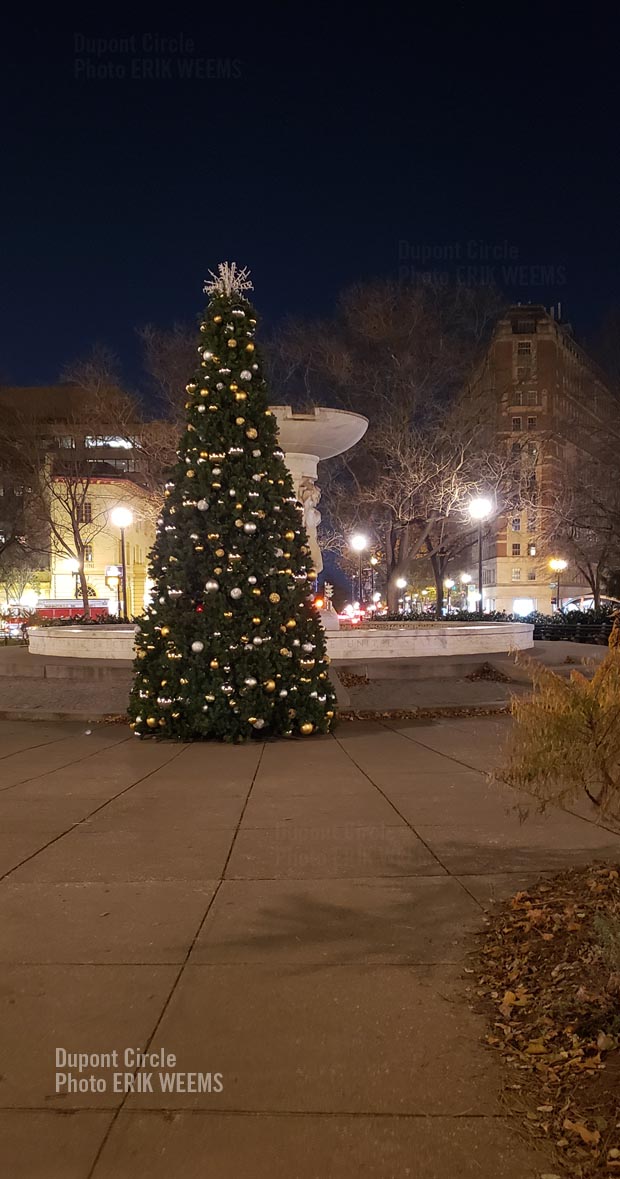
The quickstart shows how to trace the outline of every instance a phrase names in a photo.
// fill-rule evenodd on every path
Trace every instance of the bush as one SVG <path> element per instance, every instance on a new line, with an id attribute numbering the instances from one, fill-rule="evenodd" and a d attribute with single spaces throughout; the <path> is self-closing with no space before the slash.
<path id="1" fill-rule="evenodd" d="M 555 673 L 534 660 L 521 656 L 517 661 L 528 668 L 533 680 L 532 696 L 513 699 L 512 712 L 515 721 L 506 766 L 496 776 L 533 797 L 542 811 L 550 805 L 562 806 L 577 801 L 584 793 L 597 808 L 599 817 L 620 824 L 620 650 L 611 648 L 590 679 L 574 670 L 568 679 Z"/>

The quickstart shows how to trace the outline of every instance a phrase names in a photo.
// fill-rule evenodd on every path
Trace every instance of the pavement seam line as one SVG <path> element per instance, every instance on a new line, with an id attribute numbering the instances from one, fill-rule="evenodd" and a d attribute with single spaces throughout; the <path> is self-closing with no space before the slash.
<path id="1" fill-rule="evenodd" d="M 353 757 L 346 751 L 337 738 L 334 738 L 346 755 L 368 779 L 374 787 L 385 799 L 406 824 L 412 832 L 416 836 L 439 865 L 443 868 L 449 877 L 457 882 L 460 888 L 476 905 L 482 913 L 486 913 L 484 906 L 479 900 L 459 878 L 456 874 L 452 873 L 430 846 L 423 838 L 413 824 L 409 822 L 392 801 L 385 793 L 355 761 Z M 393 732 L 388 725 L 383 725 L 388 731 Z"/>
<path id="2" fill-rule="evenodd" d="M 148 1051 L 167 1011 L 209 914 L 224 881 L 225 873 L 259 770 L 265 750 L 264 742 L 260 747 L 258 756 L 247 792 L 222 870 L 211 897 L 199 922 L 186 954 L 178 970 L 161 1010 L 143 1050 L 144 1054 Z M 130 1094 L 126 1092 L 116 1108 L 103 1136 L 86 1179 L 93 1179 L 94 1175 L 111 1134 Z M 136 1068 L 134 1075 L 138 1072 Z"/>
<path id="3" fill-rule="evenodd" d="M 62 736 L 56 738 L 52 738 L 34 745 L 28 745 L 21 749 L 12 751 L 12 752 L 0 755 L 0 761 L 5 760 L 11 757 L 16 756 L 22 753 L 28 753 L 33 750 L 42 748 L 59 742 L 67 738 Z M 18 723 L 30 724 L 29 720 L 22 722 L 15 722 Z M 52 724 L 56 722 L 48 722 Z"/>
<path id="4" fill-rule="evenodd" d="M 135 781 L 102 803 L 69 827 L 22 860 L 0 876 L 0 883 L 5 880 L 15 871 L 68 834 L 80 827 L 80 826 L 113 802 L 156 773 L 176 760 L 183 751 L 185 747 L 181 747 L 169 760 Z M 87 760 L 89 756 L 94 756 L 97 754 L 92 754 L 83 759 L 78 759 L 74 762 L 69 764 L 79 764 L 80 761 Z M 96 883 L 94 882 L 64 882 L 67 883 Z M 67 767 L 57 767 L 60 769 Z"/>
<path id="5" fill-rule="evenodd" d="M 439 856 L 435 853 L 421 836 L 411 822 L 409 822 L 395 804 L 362 767 L 344 747 L 335 735 L 334 740 L 343 753 L 383 798 L 420 842 L 426 849 L 435 861 L 444 871 L 448 876 L 452 875 L 445 864 L 441 860 Z"/>
<path id="6" fill-rule="evenodd" d="M 418 739 L 402 732 L 385 721 L 376 721 L 383 727 L 390 732 L 420 746 L 430 752 L 434 752 L 443 757 L 484 776 L 488 782 L 492 781 L 492 776 L 490 772 L 460 760 L 447 753 L 441 753 Z M 566 808 L 559 808 L 562 812 L 618 837 L 620 832 L 601 823 Z M 511 786 L 503 779 L 497 779 L 506 785 Z"/>
<path id="7" fill-rule="evenodd" d="M 41 773 L 4 787 L 0 787 L 0 793 L 4 793 L 23 785 L 47 776 L 52 773 L 65 769 L 73 765 L 78 765 L 82 762 L 96 756 L 100 753 L 105 753 L 108 748 L 114 748 L 129 741 L 130 737 L 129 735 L 107 745 L 102 749 L 98 749 L 84 755 L 83 757 L 68 761 L 52 770 L 47 770 Z"/>

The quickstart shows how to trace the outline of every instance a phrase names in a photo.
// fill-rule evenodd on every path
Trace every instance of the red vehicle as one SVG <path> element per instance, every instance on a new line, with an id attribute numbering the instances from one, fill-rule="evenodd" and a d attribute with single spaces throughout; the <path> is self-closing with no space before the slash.
<path id="1" fill-rule="evenodd" d="M 39 618 L 46 619 L 65 619 L 75 617 L 82 617 L 84 613 L 84 607 L 81 599 L 39 599 L 36 608 L 36 613 Z M 94 618 L 109 617 L 109 605 L 107 599 L 101 599 L 89 598 L 90 616 Z"/>

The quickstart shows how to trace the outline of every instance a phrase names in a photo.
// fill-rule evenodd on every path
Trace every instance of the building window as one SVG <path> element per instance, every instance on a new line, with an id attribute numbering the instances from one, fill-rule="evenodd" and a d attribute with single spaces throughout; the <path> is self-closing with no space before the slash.
<path id="1" fill-rule="evenodd" d="M 520 444 L 515 442 L 511 446 L 511 454 L 514 459 L 519 456 L 521 452 L 521 448 Z"/>
<path id="2" fill-rule="evenodd" d="M 511 577 L 512 581 L 521 581 L 521 569 L 517 567 L 513 567 L 512 570 Z"/>
<path id="3" fill-rule="evenodd" d="M 78 524 L 88 524 L 92 523 L 92 505 L 88 500 L 78 507 Z"/>
<path id="4" fill-rule="evenodd" d="M 73 436 L 58 436 L 55 440 L 57 445 L 62 448 L 73 449 L 75 444 Z"/>
<path id="5" fill-rule="evenodd" d="M 532 581 L 536 581 L 537 577 L 537 572 L 536 568 L 532 568 L 528 570 L 528 580 Z"/>
<path id="6" fill-rule="evenodd" d="M 519 416 L 512 416 L 512 432 L 520 432 L 522 428 L 522 418 Z"/>
<path id="7" fill-rule="evenodd" d="M 527 421 L 527 430 L 535 430 L 537 426 L 537 418 L 534 416 L 528 416 Z"/>
<path id="8" fill-rule="evenodd" d="M 511 522 L 511 527 L 512 531 L 521 531 L 521 516 L 514 516 Z"/>
<path id="9" fill-rule="evenodd" d="M 528 554 L 531 558 L 532 557 L 536 556 L 536 546 L 533 542 L 528 545 Z"/>
<path id="10" fill-rule="evenodd" d="M 538 406 L 541 404 L 540 395 L 537 390 L 529 390 L 527 393 L 527 402 L 526 402 L 528 406 Z"/>
<path id="11" fill-rule="evenodd" d="M 531 356 L 532 348 L 531 341 L 521 340 L 517 342 L 517 356 Z"/>
<path id="12" fill-rule="evenodd" d="M 527 531 L 530 533 L 535 533 L 537 524 L 537 518 L 535 512 L 529 512 L 527 519 Z"/>
<path id="13" fill-rule="evenodd" d="M 84 562 L 91 565 L 94 561 L 93 547 L 92 544 L 86 544 L 84 547 Z"/>
<path id="14" fill-rule="evenodd" d="M 516 406 L 523 406 L 523 395 L 522 391 L 518 390 L 513 392 L 512 404 Z"/>
<path id="15" fill-rule="evenodd" d="M 538 446 L 534 443 L 529 443 L 527 446 L 527 453 L 528 457 L 534 461 L 536 461 L 538 456 Z"/>
<path id="16" fill-rule="evenodd" d="M 493 569 L 484 568 L 483 571 L 483 576 L 482 580 L 484 585 L 488 586 L 495 583 L 495 573 Z"/>
<path id="17" fill-rule="evenodd" d="M 521 547 L 520 543 L 512 543 L 512 556 L 517 557 L 521 555 Z"/>

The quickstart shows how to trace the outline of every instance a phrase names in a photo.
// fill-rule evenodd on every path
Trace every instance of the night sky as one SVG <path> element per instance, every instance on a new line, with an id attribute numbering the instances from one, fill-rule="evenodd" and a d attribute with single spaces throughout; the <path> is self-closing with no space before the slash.
<path id="1" fill-rule="evenodd" d="M 0 380 L 26 384 L 55 381 L 64 365 L 102 341 L 119 354 L 129 381 L 139 381 L 137 325 L 192 320 L 205 302 L 201 286 L 208 270 L 225 258 L 251 267 L 255 302 L 270 326 L 289 313 L 329 314 L 339 290 L 356 280 L 426 271 L 485 283 L 491 276 L 513 299 L 561 304 L 581 337 L 590 335 L 607 307 L 620 300 L 618 92 L 615 39 L 593 11 L 522 5 L 489 13 L 470 4 L 403 20 L 395 6 L 376 5 L 367 19 L 355 5 L 339 16 L 327 7 L 270 10 L 232 6 L 219 18 L 211 5 L 203 29 L 186 23 L 158 34 L 157 25 L 92 32 L 87 19 L 76 30 L 4 29 L 2 50 L 3 172 L 0 194 L 3 245 Z M 186 44 L 159 47 L 155 38 L 180 38 Z M 429 261 L 419 258 L 423 246 L 433 251 Z"/>

